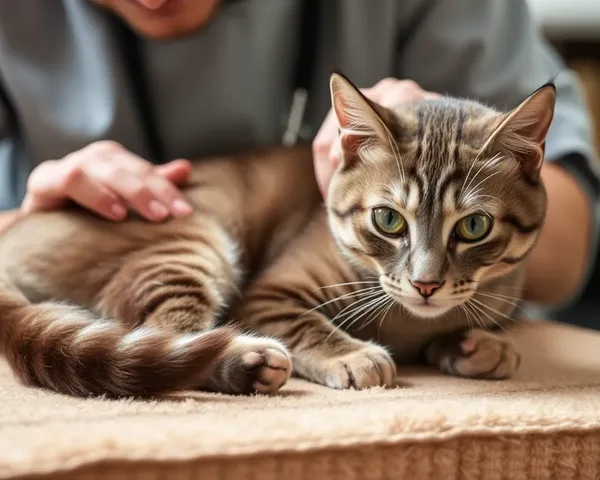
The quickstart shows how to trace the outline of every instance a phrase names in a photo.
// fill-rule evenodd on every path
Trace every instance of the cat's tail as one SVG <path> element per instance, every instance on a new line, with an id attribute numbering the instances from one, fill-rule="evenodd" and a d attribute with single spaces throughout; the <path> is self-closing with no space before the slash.
<path id="1" fill-rule="evenodd" d="M 210 377 L 228 346 L 234 341 L 235 335 L 231 329 L 223 328 L 204 333 L 181 335 L 168 332 L 159 328 L 145 327 L 129 330 L 117 322 L 95 318 L 91 312 L 68 305 L 49 303 L 31 304 L 16 291 L 2 289 L 0 293 L 0 353 L 4 354 L 17 377 L 26 384 L 47 388 L 60 393 L 78 396 L 149 396 L 196 388 Z"/>

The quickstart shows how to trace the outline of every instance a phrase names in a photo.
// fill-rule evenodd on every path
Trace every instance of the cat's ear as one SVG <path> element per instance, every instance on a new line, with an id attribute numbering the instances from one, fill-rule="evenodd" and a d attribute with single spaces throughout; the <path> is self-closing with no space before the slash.
<path id="1" fill-rule="evenodd" d="M 532 178 L 537 179 L 544 159 L 546 137 L 553 118 L 556 98 L 556 87 L 550 83 L 539 88 L 513 110 L 500 116 L 496 121 L 496 126 L 482 149 L 512 155 L 518 160 L 523 173 Z"/>
<path id="2" fill-rule="evenodd" d="M 340 140 L 344 153 L 357 153 L 360 148 L 368 144 L 372 144 L 374 140 L 388 141 L 389 131 L 385 123 L 388 113 L 386 109 L 368 100 L 346 77 L 339 73 L 334 73 L 330 78 L 330 89 L 332 105 L 337 121 L 340 134 Z"/>

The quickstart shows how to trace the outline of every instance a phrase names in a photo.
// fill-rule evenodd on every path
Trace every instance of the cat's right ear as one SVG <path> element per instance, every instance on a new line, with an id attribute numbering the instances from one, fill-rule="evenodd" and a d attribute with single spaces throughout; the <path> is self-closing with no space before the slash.
<path id="1" fill-rule="evenodd" d="M 373 145 L 373 140 L 387 142 L 389 132 L 384 118 L 385 110 L 371 102 L 343 75 L 339 73 L 333 73 L 330 78 L 330 89 L 332 105 L 337 121 L 340 134 L 341 146 L 345 154 L 358 154 L 360 149 L 367 145 Z"/>

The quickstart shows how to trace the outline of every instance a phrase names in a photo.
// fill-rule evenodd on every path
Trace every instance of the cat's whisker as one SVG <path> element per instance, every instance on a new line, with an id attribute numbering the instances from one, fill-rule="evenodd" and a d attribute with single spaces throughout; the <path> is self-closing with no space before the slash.
<path id="1" fill-rule="evenodd" d="M 506 206 L 506 203 L 501 200 L 497 197 L 492 195 L 486 194 L 478 194 L 473 198 L 488 198 L 492 199 L 505 206 Z"/>
<path id="2" fill-rule="evenodd" d="M 471 303 L 473 299 L 471 299 L 465 304 L 467 304 L 472 308 L 479 314 L 483 314 L 486 315 L 489 319 L 493 321 L 493 318 L 479 307 L 473 303 Z M 482 318 L 481 318 L 477 315 L 475 315 L 475 319 L 478 326 L 480 328 L 487 331 L 487 328 Z"/>
<path id="3" fill-rule="evenodd" d="M 524 286 L 514 285 L 501 285 L 500 288 L 504 289 L 519 290 L 523 292 L 530 290 Z"/>
<path id="4" fill-rule="evenodd" d="M 513 318 L 507 317 L 496 310 L 493 309 L 484 303 L 477 300 L 473 298 L 474 299 L 470 299 L 474 302 L 474 306 L 475 304 L 479 305 L 479 310 L 489 318 L 491 322 L 502 330 L 507 334 L 509 334 L 508 333 L 504 327 L 488 313 L 485 310 L 481 307 L 485 307 L 491 310 L 492 312 L 503 316 L 510 320 Z"/>
<path id="5" fill-rule="evenodd" d="M 476 324 L 480 325 L 478 321 L 478 314 L 477 312 L 469 302 L 466 302 L 464 305 L 466 311 L 468 311 L 472 317 L 472 318 Z M 474 328 L 473 324 L 469 318 L 469 323 L 472 330 Z"/>
<path id="6" fill-rule="evenodd" d="M 405 178 L 404 168 L 403 165 L 396 140 L 393 137 L 388 127 L 382 122 L 381 122 L 384 126 L 393 155 L 397 165 L 398 171 L 401 177 L 403 183 L 406 181 Z"/>
<path id="7" fill-rule="evenodd" d="M 347 293 L 326 301 L 304 312 L 300 317 L 301 317 L 312 312 L 332 303 L 339 301 L 343 299 L 361 295 L 369 293 L 375 293 L 374 290 L 378 290 L 383 291 L 383 288 L 379 286 L 373 286 L 375 287 L 370 287 Z"/>
<path id="8" fill-rule="evenodd" d="M 394 299 L 390 298 L 390 300 L 389 305 L 381 316 L 381 319 L 379 323 L 377 333 L 379 337 L 380 331 L 385 320 L 388 316 L 392 308 L 396 305 L 396 301 Z"/>
<path id="9" fill-rule="evenodd" d="M 381 304 L 385 304 L 388 298 L 384 297 L 379 299 L 376 301 L 371 303 L 363 308 L 361 313 L 352 320 L 346 327 L 348 329 L 352 327 L 356 323 L 362 319 L 366 315 L 372 312 L 376 309 L 378 309 Z"/>
<path id="10" fill-rule="evenodd" d="M 522 325 L 522 322 L 519 321 L 513 317 L 502 312 L 490 306 L 485 303 L 474 298 L 472 298 L 472 300 L 483 307 L 487 308 L 488 309 L 492 312 L 512 322 Z"/>
<path id="11" fill-rule="evenodd" d="M 472 169 L 478 160 L 480 155 L 478 154 L 472 164 L 470 168 L 464 183 L 462 188 L 461 186 L 461 198 L 464 191 L 466 190 L 468 191 L 472 183 L 482 170 L 486 168 L 491 162 L 497 160 L 501 154 L 497 154 L 482 165 L 475 175 L 471 179 L 468 184 L 466 188 L 464 187 Z M 475 188 L 483 182 L 480 182 Z"/>
<path id="12" fill-rule="evenodd" d="M 334 288 L 344 286 L 358 285 L 365 284 L 377 284 L 381 283 L 377 280 L 372 280 L 374 281 L 362 281 L 350 282 L 334 284 L 318 287 L 312 290 L 313 292 L 318 290 Z"/>
<path id="13" fill-rule="evenodd" d="M 469 330 L 471 330 L 473 329 L 469 312 L 466 307 L 465 304 L 460 304 L 462 305 L 459 305 L 460 310 L 464 311 L 465 316 L 467 321 Z"/>
<path id="14" fill-rule="evenodd" d="M 386 301 L 382 302 L 377 308 L 375 308 L 365 323 L 360 327 L 359 326 L 359 330 L 366 327 L 375 321 L 378 317 L 385 309 L 388 305 L 390 301 L 393 302 L 394 300 L 387 296 Z"/>
<path id="15" fill-rule="evenodd" d="M 463 196 L 462 195 L 465 189 L 465 186 L 469 180 L 471 172 L 472 172 L 473 168 L 476 164 L 480 157 L 481 153 L 481 152 L 476 155 L 476 156 L 472 163 L 469 169 L 461 187 L 460 192 L 459 198 Z M 469 185 L 470 187 L 470 182 Z"/>
<path id="16" fill-rule="evenodd" d="M 483 188 L 479 188 L 479 189 L 472 191 L 467 192 L 464 198 L 464 202 L 470 202 L 472 198 L 477 198 L 477 196 L 481 193 L 478 193 L 484 190 Z"/>
<path id="17" fill-rule="evenodd" d="M 492 173 L 479 182 L 474 188 L 476 188 L 478 187 L 491 178 L 496 175 L 497 175 L 501 173 L 501 171 L 496 171 Z"/>
<path id="18" fill-rule="evenodd" d="M 497 292 L 481 291 L 477 291 L 477 293 L 484 293 L 488 295 L 492 295 L 495 297 L 511 300 L 518 302 L 518 301 L 522 301 L 524 299 L 520 296 L 512 296 L 503 294 L 495 293 Z"/>
<path id="19" fill-rule="evenodd" d="M 377 304 L 381 301 L 381 297 L 377 296 L 377 298 L 373 298 L 371 297 L 368 299 L 366 304 L 360 305 L 355 308 L 351 311 L 345 315 L 351 315 L 346 318 L 334 328 L 334 330 L 327 336 L 326 341 L 336 331 L 344 326 L 349 321 L 357 315 L 367 309 L 367 310 Z M 342 316 L 340 311 L 340 314 L 336 315 L 331 321 L 335 324 L 335 320 Z M 348 327 L 352 325 L 355 322 L 352 322 Z M 356 304 L 357 302 L 353 303 Z"/>
<path id="20" fill-rule="evenodd" d="M 381 294 L 381 292 L 369 292 L 362 297 L 354 301 L 337 313 L 331 320 L 332 323 L 335 323 L 337 319 L 344 316 L 344 311 L 351 310 L 345 314 L 347 315 L 351 313 L 361 306 L 360 303 L 371 300 Z"/>
<path id="21" fill-rule="evenodd" d="M 527 312 L 525 308 L 512 300 L 519 300 L 517 297 L 509 298 L 492 293 L 478 291 L 474 294 L 490 298 L 513 306 L 525 312 Z"/>
<path id="22" fill-rule="evenodd" d="M 366 304 L 360 305 L 353 309 L 352 311 L 348 312 L 344 315 L 336 315 L 335 319 L 341 318 L 345 316 L 344 322 L 340 326 L 346 322 L 354 317 L 354 316 L 378 303 L 382 298 L 379 293 L 370 296 Z"/>

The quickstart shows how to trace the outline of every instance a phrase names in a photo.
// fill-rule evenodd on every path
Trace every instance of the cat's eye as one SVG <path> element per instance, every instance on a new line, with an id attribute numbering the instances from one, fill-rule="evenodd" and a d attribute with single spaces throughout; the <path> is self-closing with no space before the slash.
<path id="1" fill-rule="evenodd" d="M 404 217 L 399 212 L 387 207 L 378 207 L 373 210 L 372 217 L 374 225 L 382 234 L 395 237 L 403 235 L 407 230 L 407 223 Z"/>
<path id="2" fill-rule="evenodd" d="M 474 242 L 482 239 L 491 231 L 492 222 L 489 216 L 481 214 L 473 214 L 465 217 L 458 221 L 455 227 L 455 231 L 460 240 L 467 242 Z"/>

